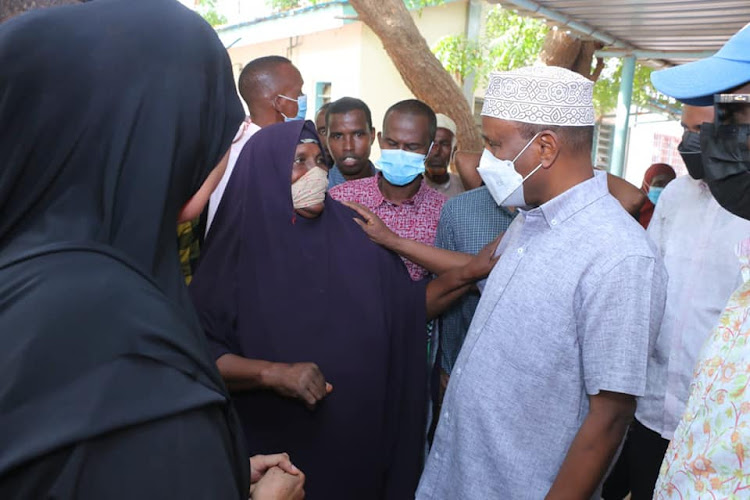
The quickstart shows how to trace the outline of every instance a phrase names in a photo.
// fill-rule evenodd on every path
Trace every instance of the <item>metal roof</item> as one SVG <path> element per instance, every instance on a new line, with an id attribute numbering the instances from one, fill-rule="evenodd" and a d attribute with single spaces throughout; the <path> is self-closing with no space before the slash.
<path id="1" fill-rule="evenodd" d="M 605 42 L 605 50 L 613 49 L 617 51 L 632 52 L 638 57 L 637 51 L 643 52 L 640 59 L 661 59 L 670 64 L 678 64 L 705 56 L 717 50 L 736 32 L 750 21 L 750 0 L 487 0 L 516 10 L 523 14 L 546 19 L 549 24 L 573 31 L 586 37 L 597 39 Z"/>

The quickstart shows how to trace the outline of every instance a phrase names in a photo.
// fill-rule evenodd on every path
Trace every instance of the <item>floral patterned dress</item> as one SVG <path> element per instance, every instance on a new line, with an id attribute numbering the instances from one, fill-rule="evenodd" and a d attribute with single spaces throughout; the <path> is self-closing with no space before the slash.
<path id="1" fill-rule="evenodd" d="M 744 284 L 733 294 L 716 327 L 704 347 L 696 367 L 687 408 L 666 453 L 653 498 L 660 499 L 750 499 L 750 244 L 749 238 L 738 245 L 737 253 L 741 264 Z"/>

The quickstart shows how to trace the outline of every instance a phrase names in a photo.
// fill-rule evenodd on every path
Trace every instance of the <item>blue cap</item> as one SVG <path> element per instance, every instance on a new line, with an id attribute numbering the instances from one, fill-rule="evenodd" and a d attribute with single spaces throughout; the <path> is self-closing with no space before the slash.
<path id="1" fill-rule="evenodd" d="M 748 24 L 728 40 L 724 46 L 713 56 L 693 62 L 667 69 L 653 72 L 651 76 L 651 81 L 657 90 L 686 104 L 697 106 L 713 106 L 713 95 L 724 92 L 750 82 L 750 24 Z"/>

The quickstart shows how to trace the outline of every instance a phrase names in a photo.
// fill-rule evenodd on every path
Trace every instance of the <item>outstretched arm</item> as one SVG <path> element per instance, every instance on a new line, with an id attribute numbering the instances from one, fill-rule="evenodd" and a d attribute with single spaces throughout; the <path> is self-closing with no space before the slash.
<path id="1" fill-rule="evenodd" d="M 342 202 L 348 207 L 355 211 L 361 218 L 354 218 L 355 222 L 361 227 L 372 241 L 423 267 L 432 273 L 438 275 L 442 274 L 456 267 L 468 264 L 472 260 L 472 255 L 438 248 L 401 237 L 389 229 L 382 220 L 364 206 L 351 202 Z"/>
<path id="2" fill-rule="evenodd" d="M 484 247 L 477 256 L 471 256 L 467 263 L 453 268 L 443 273 L 428 284 L 426 294 L 426 308 L 428 321 L 438 316 L 456 300 L 466 293 L 475 282 L 486 277 L 491 271 L 500 256 L 495 256 L 495 252 L 502 237 L 502 235 Z"/>
<path id="3" fill-rule="evenodd" d="M 636 218 L 647 198 L 643 191 L 622 178 L 608 173 L 607 178 L 608 189 L 611 195 L 617 199 L 626 211 Z"/>
<path id="4" fill-rule="evenodd" d="M 590 396 L 590 410 L 569 449 L 566 457 L 546 498 L 548 500 L 590 498 L 603 479 L 633 417 L 636 405 L 635 397 L 625 394 L 603 391 L 596 395 Z"/>
<path id="5" fill-rule="evenodd" d="M 477 170 L 481 157 L 481 153 L 465 152 L 457 152 L 455 155 L 455 165 L 466 191 L 477 188 L 482 185 L 482 180 Z"/>

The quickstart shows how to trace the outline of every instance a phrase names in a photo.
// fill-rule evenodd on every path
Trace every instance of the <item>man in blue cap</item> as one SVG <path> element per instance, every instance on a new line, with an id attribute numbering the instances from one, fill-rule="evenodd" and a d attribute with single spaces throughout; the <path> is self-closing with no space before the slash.
<path id="1" fill-rule="evenodd" d="M 694 369 L 701 350 L 731 295 L 743 282 L 735 254 L 735 246 L 750 235 L 750 222 L 725 210 L 712 195 L 706 181 L 701 153 L 700 129 L 703 122 L 714 122 L 714 109 L 712 101 L 710 106 L 683 105 L 681 123 L 685 131 L 678 149 L 690 174 L 673 180 L 663 191 L 648 228 L 648 233 L 662 255 L 669 277 L 666 306 L 655 346 L 648 359 L 648 375 L 645 395 L 638 400 L 638 408 L 618 465 L 626 468 L 632 500 L 651 499 L 665 453 L 686 408 Z M 603 497 L 621 499 L 622 491 L 610 489 L 618 482 L 609 479 Z M 662 73 L 655 73 L 654 78 L 658 85 L 663 80 Z M 672 92 L 671 80 L 664 91 Z M 718 88 L 726 89 L 722 80 Z M 674 80 L 679 87 L 682 80 Z M 691 87 L 698 83 L 693 78 Z"/>
<path id="2" fill-rule="evenodd" d="M 701 352 L 692 383 L 686 409 L 667 451 L 656 486 L 654 498 L 745 498 L 750 492 L 750 394 L 750 255 L 750 238 L 739 243 L 735 249 L 744 282 L 731 297 L 714 330 Z M 700 106 L 714 104 L 716 116 L 713 123 L 703 123 L 700 128 L 701 155 L 705 180 L 713 196 L 723 208 L 740 217 L 750 220 L 750 24 L 733 36 L 717 54 L 707 59 L 654 73 L 651 79 L 657 89 L 687 104 Z"/>

